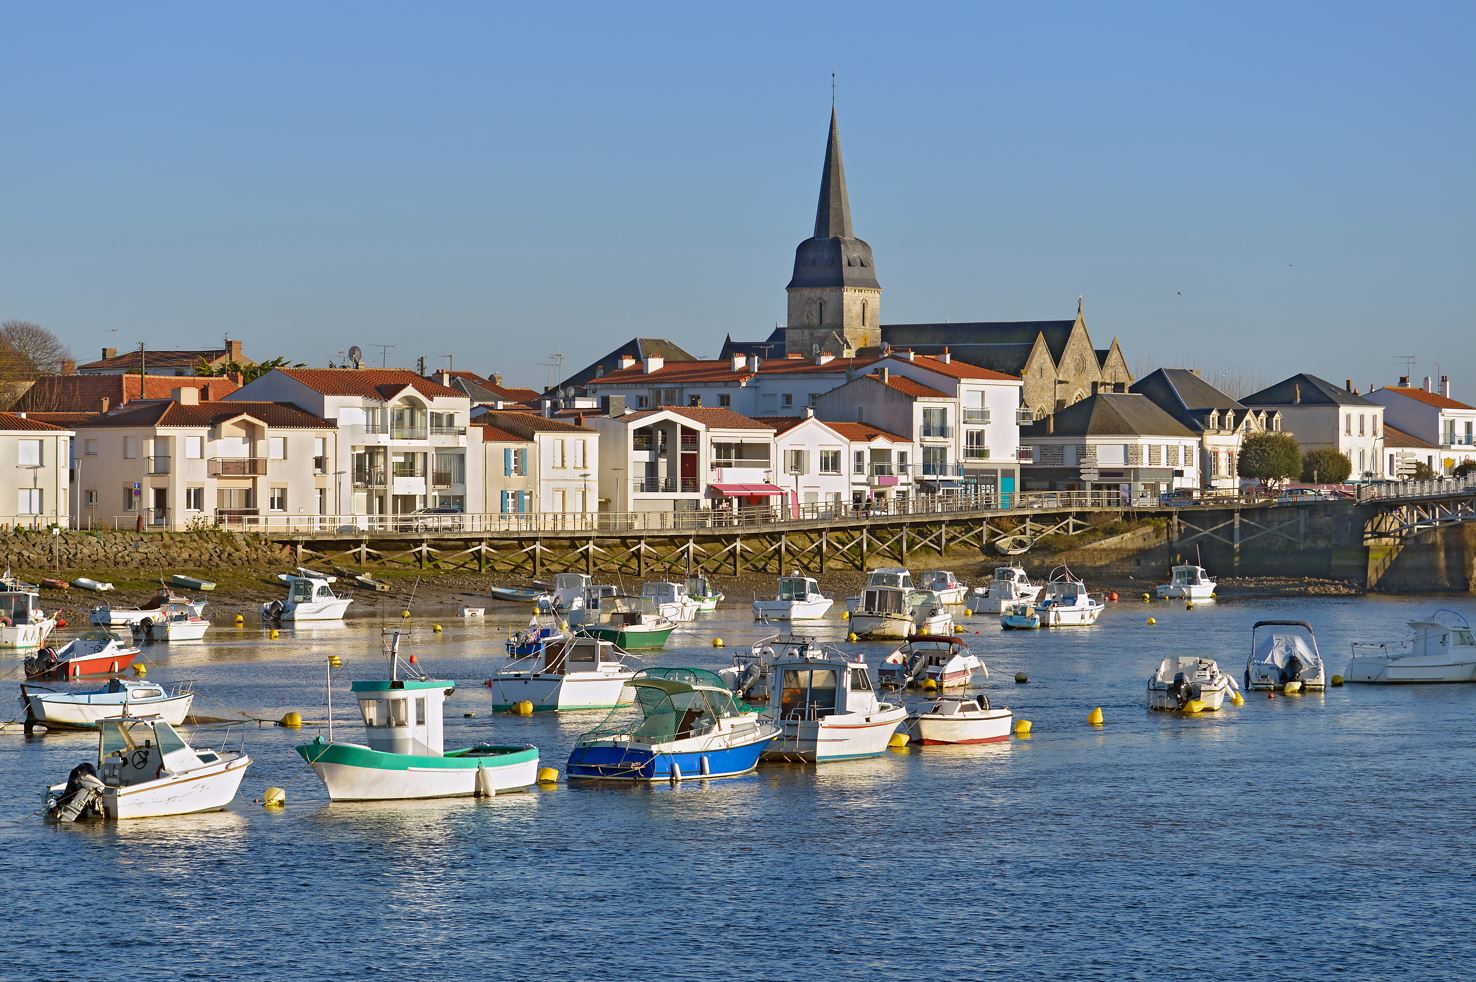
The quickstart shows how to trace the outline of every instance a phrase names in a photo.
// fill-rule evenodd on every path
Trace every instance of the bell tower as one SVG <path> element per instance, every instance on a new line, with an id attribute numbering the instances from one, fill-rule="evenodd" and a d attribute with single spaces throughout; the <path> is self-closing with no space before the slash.
<path id="1" fill-rule="evenodd" d="M 801 242 L 797 247 L 792 278 L 788 285 L 788 319 L 784 335 L 786 353 L 808 356 L 817 351 L 838 355 L 864 348 L 879 348 L 881 341 L 879 308 L 881 288 L 876 278 L 871 246 L 854 235 L 840 145 L 836 110 L 832 110 L 813 236 Z"/>

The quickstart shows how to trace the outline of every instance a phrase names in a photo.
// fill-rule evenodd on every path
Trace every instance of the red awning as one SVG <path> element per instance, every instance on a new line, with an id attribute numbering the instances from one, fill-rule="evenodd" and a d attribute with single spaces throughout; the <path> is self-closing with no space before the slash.
<path id="1" fill-rule="evenodd" d="M 727 484 L 715 483 L 710 485 L 711 489 L 721 495 L 740 497 L 782 496 L 788 493 L 783 489 L 771 484 Z"/>

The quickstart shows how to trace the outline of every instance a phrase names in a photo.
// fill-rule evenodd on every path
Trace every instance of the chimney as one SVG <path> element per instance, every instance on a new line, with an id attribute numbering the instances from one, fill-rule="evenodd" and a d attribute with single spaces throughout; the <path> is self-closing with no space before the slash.
<path id="1" fill-rule="evenodd" d="M 1296 383 L 1294 386 L 1294 393 L 1293 404 L 1298 405 L 1301 403 L 1301 395 L 1300 384 Z"/>
<path id="2" fill-rule="evenodd" d="M 1450 383 L 1449 376 L 1443 375 L 1440 377 L 1439 390 L 1440 394 L 1446 398 L 1451 398 L 1450 391 Z"/>
<path id="3" fill-rule="evenodd" d="M 911 348 L 902 353 L 902 357 L 909 362 L 915 362 L 915 353 Z"/>
<path id="4" fill-rule="evenodd" d="M 747 359 L 747 369 L 751 372 L 757 372 L 759 369 L 762 362 L 758 355 L 750 355 Z"/>
<path id="5" fill-rule="evenodd" d="M 1432 380 L 1430 376 L 1425 376 L 1423 379 L 1423 389 L 1426 393 L 1431 392 L 1432 386 Z"/>
<path id="6" fill-rule="evenodd" d="M 595 372 L 595 378 L 599 378 L 603 376 L 605 372 L 605 368 L 603 363 L 596 365 Z"/>
<path id="7" fill-rule="evenodd" d="M 938 361 L 944 364 L 951 364 L 951 354 L 948 347 L 946 345 L 938 356 Z"/>
<path id="8" fill-rule="evenodd" d="M 623 370 L 632 368 L 636 365 L 637 360 L 634 356 L 627 354 L 622 354 L 619 359 L 619 368 Z"/>
<path id="9" fill-rule="evenodd" d="M 106 347 L 102 349 L 102 359 L 110 359 L 116 357 L 117 353 L 117 349 L 112 347 Z"/>
<path id="10" fill-rule="evenodd" d="M 626 397 L 622 395 L 606 395 L 601 398 L 602 408 L 606 415 L 613 418 L 617 418 L 626 414 Z"/>
<path id="11" fill-rule="evenodd" d="M 240 363 L 243 357 L 242 348 L 242 341 L 226 338 L 225 341 L 226 359 L 233 362 Z"/>
<path id="12" fill-rule="evenodd" d="M 1047 415 L 1047 434 L 1054 434 L 1054 413 L 1052 413 Z"/>
<path id="13" fill-rule="evenodd" d="M 184 386 L 172 390 L 171 395 L 172 400 L 179 405 L 184 406 L 189 406 L 198 405 L 200 401 L 200 392 L 198 388 L 190 386 Z"/>
<path id="14" fill-rule="evenodd" d="M 878 375 L 879 381 L 886 385 L 889 382 L 890 378 L 890 369 L 884 365 L 880 367 Z"/>
<path id="15" fill-rule="evenodd" d="M 810 419 L 814 418 L 815 412 L 813 407 L 807 406 L 804 410 L 804 419 Z"/>
<path id="16" fill-rule="evenodd" d="M 745 354 L 738 352 L 734 352 L 731 356 L 730 360 L 731 366 L 731 371 L 735 373 L 742 371 L 747 360 Z"/>
<path id="17" fill-rule="evenodd" d="M 652 374 L 660 370 L 664 365 L 664 357 L 655 354 L 646 356 L 643 360 L 643 370 L 645 374 Z"/>
<path id="18" fill-rule="evenodd" d="M 818 366 L 823 366 L 834 360 L 834 355 L 830 353 L 821 351 L 815 358 L 815 364 Z"/>
<path id="19" fill-rule="evenodd" d="M 1351 378 L 1345 379 L 1345 391 L 1349 393 L 1353 393 L 1354 391 Z"/>
<path id="20" fill-rule="evenodd" d="M 499 373 L 493 373 L 489 380 L 499 388 L 503 386 L 503 376 Z"/>
<path id="21" fill-rule="evenodd" d="M 1409 376 L 1400 376 L 1398 382 L 1398 387 L 1408 387 L 1409 383 Z"/>
<path id="22" fill-rule="evenodd" d="M 100 399 L 100 413 L 107 413 L 110 406 L 110 401 L 108 397 L 105 396 Z"/>
<path id="23" fill-rule="evenodd" d="M 449 370 L 442 369 L 437 371 L 437 380 L 442 386 L 449 387 L 451 386 L 451 376 Z"/>

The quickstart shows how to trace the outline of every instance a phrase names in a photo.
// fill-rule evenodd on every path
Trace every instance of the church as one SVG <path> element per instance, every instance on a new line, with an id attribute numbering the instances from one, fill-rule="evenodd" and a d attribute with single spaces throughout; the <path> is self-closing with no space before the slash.
<path id="1" fill-rule="evenodd" d="M 762 341 L 725 341 L 719 357 L 727 360 L 737 353 L 767 356 L 864 356 L 890 348 L 931 355 L 946 352 L 965 362 L 1019 377 L 1023 382 L 1022 400 L 1038 419 L 1100 391 L 1125 392 L 1132 379 L 1116 337 L 1102 350 L 1093 346 L 1079 299 L 1075 319 L 1042 321 L 885 324 L 881 317 L 881 289 L 871 245 L 855 235 L 841 150 L 837 114 L 832 107 L 813 234 L 798 244 L 788 290 L 787 323 Z"/>

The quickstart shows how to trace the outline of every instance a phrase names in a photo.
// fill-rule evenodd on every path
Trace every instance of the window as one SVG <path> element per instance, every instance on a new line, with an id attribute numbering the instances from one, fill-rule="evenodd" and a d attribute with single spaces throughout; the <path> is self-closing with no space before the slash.
<path id="1" fill-rule="evenodd" d="M 950 435 L 948 431 L 946 409 L 941 407 L 931 407 L 923 409 L 922 436 L 927 437 L 946 437 Z"/>
<path id="2" fill-rule="evenodd" d="M 195 486 L 193 487 L 187 487 L 185 493 L 185 506 L 186 510 L 197 511 L 204 511 L 204 499 L 205 489 L 201 486 Z"/>
<path id="3" fill-rule="evenodd" d="M 1352 414 L 1349 413 L 1345 415 L 1344 423 L 1345 421 L 1345 435 L 1352 435 Z"/>
<path id="4" fill-rule="evenodd" d="M 857 406 L 856 411 L 856 422 L 865 422 L 865 406 Z"/>
<path id="5" fill-rule="evenodd" d="M 96 439 L 86 439 L 84 442 L 84 454 L 90 456 L 95 456 L 98 452 L 98 445 Z"/>
<path id="6" fill-rule="evenodd" d="M 965 434 L 965 457 L 974 460 L 988 460 L 989 452 L 986 442 L 986 430 L 968 429 Z"/>
<path id="7" fill-rule="evenodd" d="M 327 489 L 323 488 L 315 488 L 317 514 L 322 515 L 327 515 Z"/>
<path id="8" fill-rule="evenodd" d="M 793 394 L 787 392 L 782 394 L 782 405 L 785 407 L 793 407 Z"/>
<path id="9" fill-rule="evenodd" d="M 689 401 L 688 405 L 691 407 L 702 407 L 702 398 L 700 394 L 696 394 L 689 397 Z"/>
<path id="10" fill-rule="evenodd" d="M 582 468 L 586 466 L 586 441 L 582 438 L 576 438 L 572 440 L 573 452 L 573 466 L 576 468 Z"/>
<path id="11" fill-rule="evenodd" d="M 125 436 L 123 443 L 123 455 L 124 459 L 136 459 L 138 455 L 138 437 Z"/>
<path id="12" fill-rule="evenodd" d="M 868 301 L 863 299 L 861 305 L 861 326 L 865 328 L 868 324 Z"/>
<path id="13" fill-rule="evenodd" d="M 94 489 L 89 489 L 85 491 L 84 501 L 87 506 L 95 506 L 97 503 L 97 491 Z"/>
<path id="14" fill-rule="evenodd" d="M 948 456 L 946 447 L 925 447 L 922 451 L 922 466 L 924 475 L 946 475 L 948 471 Z"/>
<path id="15" fill-rule="evenodd" d="M 314 474 L 325 474 L 327 469 L 326 466 L 326 453 L 325 438 L 319 437 L 314 440 L 314 449 L 313 470 Z"/>
<path id="16" fill-rule="evenodd" d="M 38 515 L 42 513 L 42 489 L 36 488 L 18 488 L 17 493 L 17 515 Z"/>
<path id="17" fill-rule="evenodd" d="M 1359 435 L 1362 436 L 1366 435 L 1366 418 L 1365 414 L 1360 413 L 1358 418 L 1359 420 Z"/>
<path id="18" fill-rule="evenodd" d="M 281 437 L 271 437 L 269 440 L 269 458 L 279 460 L 286 458 L 285 438 Z"/>
<path id="19" fill-rule="evenodd" d="M 504 460 L 504 476 L 526 476 L 527 470 L 527 449 L 504 448 L 503 454 Z"/>
<path id="20" fill-rule="evenodd" d="M 908 473 L 909 463 L 909 453 L 906 451 L 897 451 L 898 471 L 899 475 L 904 475 Z"/>
<path id="21" fill-rule="evenodd" d="M 731 394 L 725 393 L 718 394 L 718 405 L 721 407 L 731 407 L 732 401 Z"/>
<path id="22" fill-rule="evenodd" d="M 858 450 L 854 452 L 853 465 L 853 474 L 862 475 L 866 474 L 866 459 L 867 455 L 865 450 Z"/>
<path id="23" fill-rule="evenodd" d="M 40 467 L 42 463 L 42 441 L 38 439 L 24 439 L 17 441 L 18 467 Z"/>
<path id="24" fill-rule="evenodd" d="M 138 499 L 135 495 L 135 489 L 131 486 L 126 486 L 123 490 L 123 511 L 128 512 L 136 511 Z"/>
<path id="25" fill-rule="evenodd" d="M 820 473 L 838 475 L 840 472 L 841 452 L 837 450 L 822 450 L 819 457 L 820 463 Z"/>
<path id="26" fill-rule="evenodd" d="M 186 459 L 201 459 L 203 455 L 203 437 L 195 436 L 184 438 L 184 455 Z"/>
<path id="27" fill-rule="evenodd" d="M 636 403 L 638 408 L 647 408 L 648 404 L 648 398 L 644 395 L 640 395 L 636 397 Z"/>
<path id="28" fill-rule="evenodd" d="M 270 511 L 286 511 L 287 507 L 287 487 L 273 487 L 270 489 L 269 506 Z"/>
<path id="29" fill-rule="evenodd" d="M 785 473 L 790 474 L 806 474 L 806 451 L 802 449 L 787 449 L 785 453 Z"/>

